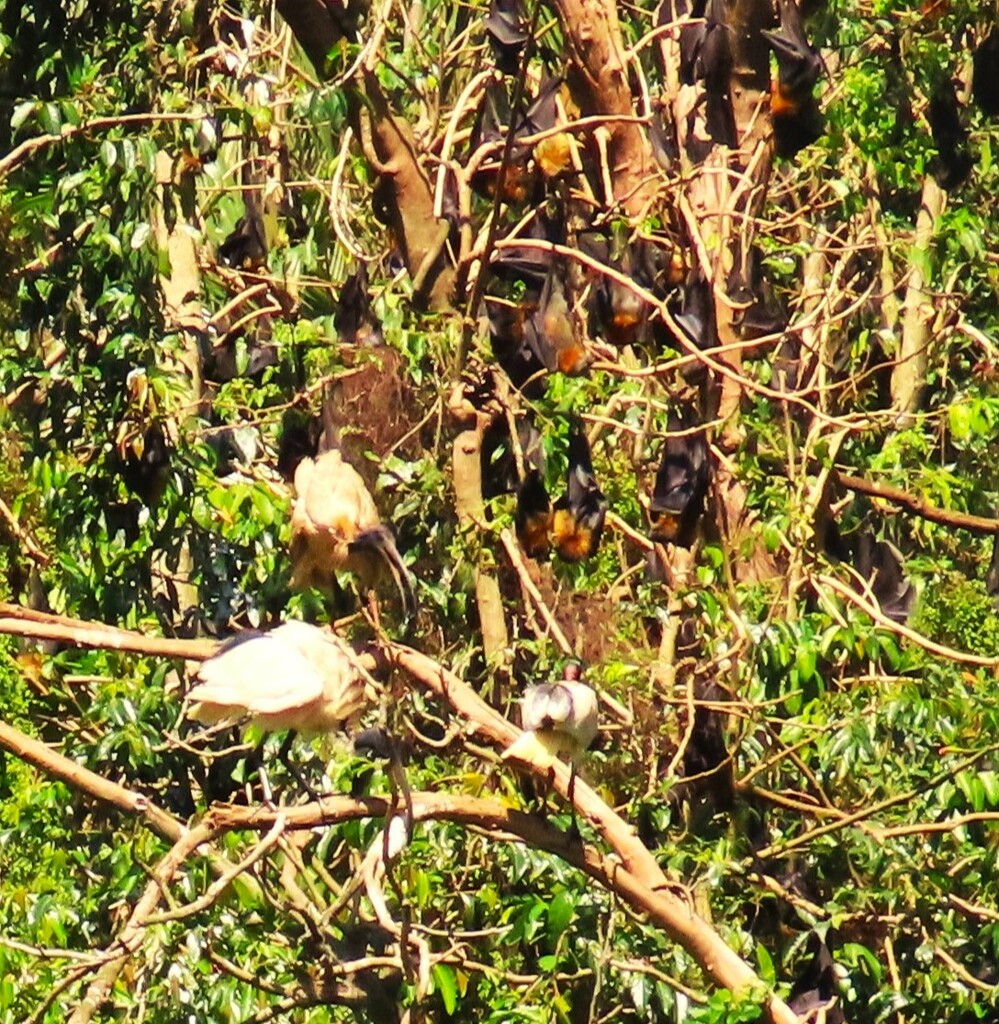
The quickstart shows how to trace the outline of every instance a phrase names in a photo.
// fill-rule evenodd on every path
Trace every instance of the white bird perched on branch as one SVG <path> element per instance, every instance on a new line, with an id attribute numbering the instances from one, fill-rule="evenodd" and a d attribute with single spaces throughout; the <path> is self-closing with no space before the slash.
<path id="1" fill-rule="evenodd" d="M 269 632 L 245 633 L 228 642 L 198 668 L 196 685 L 187 693 L 187 717 L 207 725 L 249 719 L 266 732 L 289 730 L 311 736 L 333 731 L 356 716 L 366 704 L 364 681 L 350 656 L 332 635 L 315 626 L 299 621 L 289 621 Z"/>
<path id="2" fill-rule="evenodd" d="M 395 544 L 391 530 L 382 523 L 371 495 L 361 477 L 335 447 L 315 458 L 304 458 L 297 467 L 294 478 L 296 497 L 292 511 L 290 552 L 293 564 L 291 587 L 299 590 L 314 586 L 329 593 L 337 570 L 349 570 L 355 574 L 366 591 L 373 588 L 383 569 L 390 573 L 401 595 L 404 614 L 408 618 L 416 606 L 411 578 Z"/>
<path id="3" fill-rule="evenodd" d="M 521 715 L 524 732 L 502 754 L 503 759 L 519 760 L 544 770 L 550 769 L 560 757 L 569 761 L 571 771 L 568 792 L 569 803 L 573 803 L 577 762 L 592 743 L 598 733 L 598 700 L 595 690 L 579 680 L 580 670 L 576 663 L 565 665 L 563 681 L 530 686 L 525 692 L 521 704 Z"/>
<path id="4" fill-rule="evenodd" d="M 364 679 L 343 645 L 331 634 L 301 621 L 289 621 L 269 632 L 250 632 L 232 639 L 198 668 L 196 685 L 187 693 L 186 717 L 204 724 L 237 723 L 247 719 L 266 733 L 289 730 L 277 756 L 314 800 L 317 796 L 287 754 L 297 733 L 307 737 L 332 732 L 354 719 L 367 704 Z M 265 797 L 270 802 L 269 786 L 261 768 Z"/>

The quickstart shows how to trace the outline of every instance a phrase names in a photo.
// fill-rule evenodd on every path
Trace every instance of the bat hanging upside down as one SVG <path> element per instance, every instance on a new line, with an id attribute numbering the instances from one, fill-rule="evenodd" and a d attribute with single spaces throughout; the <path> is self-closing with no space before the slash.
<path id="1" fill-rule="evenodd" d="M 555 503 L 552 524 L 553 544 L 561 559 L 574 562 L 586 560 L 594 555 L 598 547 L 608 507 L 605 497 L 598 485 L 594 474 L 589 443 L 578 424 L 574 424 L 569 437 L 569 461 L 566 493 Z"/>
<path id="2" fill-rule="evenodd" d="M 294 483 L 297 496 L 292 510 L 290 551 L 293 567 L 291 586 L 299 591 L 313 586 L 328 593 L 332 590 L 335 571 L 348 570 L 357 576 L 363 589 L 371 590 L 386 569 L 399 591 L 405 616 L 409 617 L 415 609 L 416 602 L 411 577 L 397 549 L 391 530 L 382 523 L 372 498 L 361 476 L 344 460 L 339 449 L 330 449 L 314 459 L 303 458 L 295 473 Z"/>
<path id="3" fill-rule="evenodd" d="M 544 558 L 552 547 L 563 560 L 573 562 L 585 561 L 597 552 L 608 507 L 608 503 L 595 478 L 589 445 L 583 431 L 574 423 L 569 435 L 569 460 L 566 492 L 552 505 L 539 470 L 530 470 L 518 491 L 516 522 L 517 536 L 526 554 L 533 558 Z"/>

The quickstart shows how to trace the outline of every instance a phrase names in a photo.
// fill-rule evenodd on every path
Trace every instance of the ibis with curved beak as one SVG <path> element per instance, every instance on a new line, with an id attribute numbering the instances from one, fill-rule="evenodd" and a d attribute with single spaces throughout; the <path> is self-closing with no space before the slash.
<path id="1" fill-rule="evenodd" d="M 303 458 L 295 471 L 294 482 L 296 497 L 292 510 L 290 552 L 293 565 L 291 587 L 300 590 L 315 586 L 327 592 L 331 591 L 336 570 L 347 570 L 355 574 L 364 590 L 371 590 L 386 569 L 399 590 L 405 615 L 408 619 L 415 607 L 415 596 L 411 577 L 399 553 L 391 530 L 382 523 L 373 499 L 360 475 L 334 447 L 315 458 Z"/>

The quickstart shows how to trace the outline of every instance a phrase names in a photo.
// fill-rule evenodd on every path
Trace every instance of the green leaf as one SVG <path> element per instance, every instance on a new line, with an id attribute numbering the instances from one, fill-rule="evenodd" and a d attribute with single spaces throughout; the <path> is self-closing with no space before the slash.
<path id="1" fill-rule="evenodd" d="M 458 988 L 455 973 L 449 965 L 442 963 L 436 963 L 431 970 L 436 990 L 440 993 L 446 1012 L 450 1015 L 454 1013 L 458 1003 Z"/>
<path id="2" fill-rule="evenodd" d="M 547 933 L 552 940 L 556 939 L 566 931 L 572 919 L 575 909 L 575 901 L 568 891 L 562 890 L 555 895 L 549 904 L 547 914 Z"/>
<path id="3" fill-rule="evenodd" d="M 38 109 L 38 105 L 36 101 L 32 100 L 27 100 L 16 105 L 10 120 L 11 128 L 15 132 L 31 117 L 35 114 Z"/>
<path id="4" fill-rule="evenodd" d="M 767 949 L 763 944 L 758 942 L 754 948 L 754 952 L 759 968 L 761 976 L 765 982 L 769 985 L 775 984 L 777 979 L 776 970 L 772 959 Z"/>
<path id="5" fill-rule="evenodd" d="M 40 120 L 45 131 L 51 134 L 59 134 L 62 126 L 62 117 L 58 104 L 52 103 L 43 103 L 39 112 L 40 116 Z"/>
<path id="6" fill-rule="evenodd" d="M 806 681 L 810 679 L 815 675 L 817 662 L 817 652 L 815 647 L 809 642 L 798 647 L 795 657 L 795 662 L 800 680 Z"/>
<path id="7" fill-rule="evenodd" d="M 141 222 L 135 227 L 130 240 L 130 248 L 134 251 L 143 247 L 151 236 L 152 232 L 151 225 L 147 222 Z"/>

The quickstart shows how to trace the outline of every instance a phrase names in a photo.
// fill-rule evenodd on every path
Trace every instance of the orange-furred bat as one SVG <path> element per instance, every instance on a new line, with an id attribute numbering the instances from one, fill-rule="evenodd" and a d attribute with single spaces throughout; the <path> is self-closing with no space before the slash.
<path id="1" fill-rule="evenodd" d="M 321 419 L 308 415 L 297 409 L 289 409 L 283 416 L 282 429 L 278 448 L 277 471 L 287 481 L 293 483 L 296 469 L 304 457 L 316 458 L 323 427 Z"/>
<path id="2" fill-rule="evenodd" d="M 611 344 L 621 347 L 639 342 L 644 337 L 650 307 L 635 289 L 606 274 L 597 274 L 593 283 L 591 314 L 601 332 Z M 622 245 L 617 260 L 611 256 L 612 244 L 609 240 L 592 232 L 579 234 L 578 242 L 580 249 L 595 259 L 632 280 L 639 286 L 648 288 L 648 282 L 639 265 L 642 242 Z"/>
<path id="3" fill-rule="evenodd" d="M 682 431 L 682 424 L 673 421 L 664 445 L 661 463 L 655 481 L 650 507 L 650 539 L 658 543 L 668 542 L 689 549 L 695 539 L 698 522 L 703 512 L 710 476 L 707 445 L 702 433 L 677 435 L 674 431 Z"/>
<path id="4" fill-rule="evenodd" d="M 509 101 L 505 85 L 501 80 L 487 88 L 473 130 L 471 144 L 473 152 L 484 144 L 505 142 L 509 117 Z M 506 202 L 519 204 L 537 196 L 539 183 L 538 176 L 532 163 L 530 148 L 513 143 L 510 150 L 503 179 L 501 199 Z M 480 165 L 471 178 L 471 187 L 479 194 L 491 199 L 496 195 L 502 154 L 498 153 Z"/>
<path id="5" fill-rule="evenodd" d="M 569 437 L 569 458 L 566 493 L 555 503 L 552 525 L 553 546 L 562 559 L 573 562 L 586 560 L 594 554 L 598 548 L 608 504 L 596 481 L 593 470 L 590 448 L 584 433 L 578 424 L 573 424 Z"/>
<path id="6" fill-rule="evenodd" d="M 789 158 L 818 139 L 824 132 L 824 119 L 812 91 L 825 67 L 820 54 L 809 42 L 805 34 L 800 13 L 795 0 L 780 0 L 780 26 L 778 31 L 763 30 L 762 34 L 777 57 L 778 74 L 771 86 L 771 111 L 773 122 L 776 154 L 782 157 Z"/>
<path id="7" fill-rule="evenodd" d="M 613 345 L 621 347 L 634 344 L 641 339 L 648 316 L 648 305 L 633 289 L 614 279 L 604 277 L 604 287 L 598 294 L 603 294 L 605 329 L 608 341 Z M 626 264 L 622 263 L 621 268 L 624 272 Z"/>
<path id="8" fill-rule="evenodd" d="M 841 1005 L 836 965 L 828 946 L 817 933 L 813 932 L 809 938 L 808 948 L 812 955 L 795 981 L 788 997 L 788 1006 L 803 1020 L 822 1020 L 829 1024 L 845 1024 L 845 1018 Z"/>
<path id="9" fill-rule="evenodd" d="M 360 475 L 344 460 L 340 451 L 334 447 L 315 459 L 303 458 L 295 471 L 294 485 L 297 496 L 292 509 L 290 553 L 293 565 L 291 584 L 294 589 L 318 588 L 330 592 L 336 570 L 348 570 L 357 576 L 363 588 L 371 590 L 384 569 L 390 573 L 400 593 L 404 613 L 408 618 L 415 609 L 415 594 L 409 573 L 396 547 L 391 530 L 383 524 L 370 494 Z"/>
<path id="10" fill-rule="evenodd" d="M 552 76 L 543 81 L 535 99 L 528 108 L 521 126 L 515 134 L 518 139 L 550 130 L 558 124 L 559 118 L 557 101 L 563 78 Z M 554 179 L 570 168 L 572 152 L 568 134 L 559 133 L 542 140 L 534 145 L 533 156 L 535 163 L 546 179 Z"/>
<path id="11" fill-rule="evenodd" d="M 550 550 L 550 535 L 553 524 L 553 512 L 551 502 L 540 471 L 532 468 L 526 475 L 518 490 L 515 526 L 518 539 L 525 554 L 534 559 L 546 558 Z"/>
<path id="12" fill-rule="evenodd" d="M 692 85 L 704 80 L 706 87 L 720 93 L 728 92 L 727 73 L 730 69 L 731 60 L 724 14 L 724 5 L 718 0 L 675 0 L 671 9 L 669 4 L 662 4 L 659 14 L 660 25 L 679 20 L 680 79 L 683 84 Z"/>
<path id="13" fill-rule="evenodd" d="M 685 285 L 679 312 L 675 313 L 674 318 L 685 334 L 699 349 L 713 348 L 717 343 L 713 328 L 714 321 L 713 298 L 710 286 L 697 271 L 693 271 Z"/>
<path id="14" fill-rule="evenodd" d="M 747 340 L 772 335 L 782 335 L 786 330 L 788 319 L 785 311 L 780 307 L 763 272 L 761 252 L 757 246 L 751 246 L 743 254 L 741 267 L 737 262 L 728 275 L 728 296 L 731 304 L 742 308 L 733 316 L 741 337 Z"/>
<path id="15" fill-rule="evenodd" d="M 118 445 L 118 453 L 121 460 L 121 476 L 128 490 L 135 494 L 150 508 L 155 507 L 164 495 L 170 474 L 171 449 L 161 425 L 153 422 L 142 433 L 134 432 L 126 433 Z"/>
<path id="16" fill-rule="evenodd" d="M 537 398 L 544 394 L 544 378 L 549 370 L 527 339 L 527 324 L 537 311 L 536 301 L 530 304 L 526 298 L 517 303 L 487 295 L 485 302 L 493 352 L 499 364 L 509 377 L 512 385 L 530 398 Z"/>
<path id="17" fill-rule="evenodd" d="M 542 437 L 529 416 L 517 417 L 514 440 L 506 419 L 496 418 L 486 428 L 482 438 L 481 454 L 483 497 L 487 499 L 503 494 L 518 493 L 529 470 L 537 470 L 543 479 L 547 469 Z M 515 448 L 519 448 L 520 456 L 519 466 Z"/>
<path id="18" fill-rule="evenodd" d="M 707 0 L 664 0 L 659 9 L 657 23 L 661 26 L 676 22 L 680 23 L 678 38 L 680 58 L 679 76 L 682 84 L 689 85 L 695 84 L 699 77 L 696 67 L 698 57 L 707 29 L 705 18 Z"/>
<path id="19" fill-rule="evenodd" d="M 580 327 L 568 301 L 563 261 L 552 261 L 542 289 L 537 311 L 525 325 L 525 334 L 529 345 L 549 371 L 558 371 L 570 375 L 579 375 L 587 369 L 591 360 L 585 342 L 580 333 Z"/>
<path id="20" fill-rule="evenodd" d="M 501 198 L 506 202 L 519 204 L 540 199 L 543 189 L 542 176 L 532 148 L 519 140 L 553 128 L 558 120 L 556 98 L 562 79 L 551 76 L 542 83 L 536 96 L 516 126 L 503 179 Z M 485 143 L 506 141 L 509 121 L 509 103 L 504 82 L 498 82 L 486 91 L 472 138 L 472 151 Z M 481 165 L 472 176 L 471 183 L 474 190 L 490 198 L 495 197 L 501 161 L 498 156 Z M 545 176 L 552 177 L 565 167 L 558 165 L 563 158 L 552 156 L 553 146 L 545 147 Z"/>
<path id="21" fill-rule="evenodd" d="M 517 244 L 521 241 L 540 241 L 557 245 L 565 245 L 567 240 L 565 208 L 561 202 L 554 202 L 538 208 L 525 229 L 506 239 L 503 247 L 494 249 L 490 257 L 489 270 L 504 281 L 522 281 L 530 289 L 540 290 L 555 258 L 549 249 Z"/>
<path id="22" fill-rule="evenodd" d="M 265 228 L 261 217 L 257 211 L 249 212 L 245 216 L 240 217 L 232 231 L 220 245 L 218 251 L 218 259 L 223 265 L 242 270 L 258 270 L 266 265 L 268 250 Z"/>

